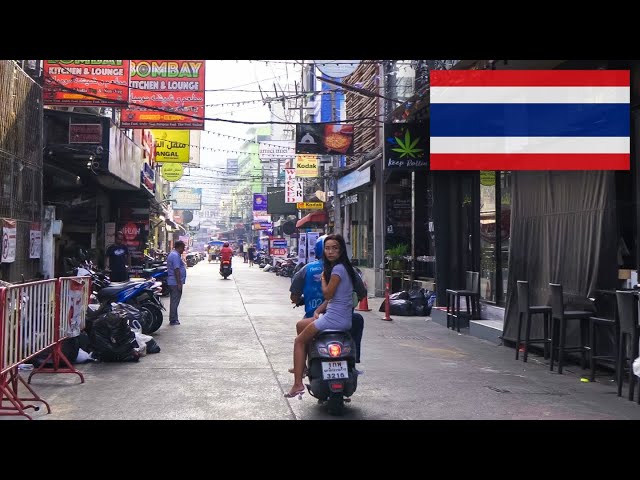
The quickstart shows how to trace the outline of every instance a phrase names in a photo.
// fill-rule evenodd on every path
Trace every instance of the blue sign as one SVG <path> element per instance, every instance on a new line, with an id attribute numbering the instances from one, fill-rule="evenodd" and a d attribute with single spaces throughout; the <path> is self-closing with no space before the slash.
<path id="1" fill-rule="evenodd" d="M 254 193 L 253 196 L 253 211 L 266 211 L 267 209 L 267 194 L 258 193 Z"/>

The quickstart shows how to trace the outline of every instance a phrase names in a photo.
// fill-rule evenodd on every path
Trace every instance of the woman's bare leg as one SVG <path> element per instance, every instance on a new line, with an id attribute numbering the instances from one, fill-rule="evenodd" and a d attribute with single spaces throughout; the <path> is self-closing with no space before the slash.
<path id="1" fill-rule="evenodd" d="M 305 363 L 306 350 L 306 346 L 319 331 L 313 323 L 309 323 L 305 329 L 296 337 L 294 344 L 294 384 L 290 390 L 289 394 L 302 390 L 304 386 L 302 382 Z"/>

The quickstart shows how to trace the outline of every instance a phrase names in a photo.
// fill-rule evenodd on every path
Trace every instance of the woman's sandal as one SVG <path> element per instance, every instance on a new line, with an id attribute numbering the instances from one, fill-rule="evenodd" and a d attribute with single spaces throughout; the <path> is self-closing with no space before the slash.
<path id="1" fill-rule="evenodd" d="M 302 397 L 302 396 L 305 392 L 305 388 L 303 387 L 302 389 L 298 390 L 299 391 L 285 393 L 284 396 L 286 398 L 292 398 L 298 396 L 298 397 L 301 401 Z"/>

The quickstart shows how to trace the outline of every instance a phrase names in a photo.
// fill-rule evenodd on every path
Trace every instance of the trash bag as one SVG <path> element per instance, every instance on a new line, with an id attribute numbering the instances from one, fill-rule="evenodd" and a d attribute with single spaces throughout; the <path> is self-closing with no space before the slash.
<path id="1" fill-rule="evenodd" d="M 413 316 L 414 312 L 412 302 L 409 300 L 390 300 L 390 314 L 398 316 Z"/>
<path id="2" fill-rule="evenodd" d="M 390 301 L 399 300 L 409 300 L 409 296 L 408 292 L 404 291 L 400 291 L 389 295 L 389 297 Z M 385 310 L 386 301 L 387 300 L 383 301 L 379 309 L 379 312 L 384 312 Z"/>
<path id="3" fill-rule="evenodd" d="M 409 290 L 408 294 L 408 298 L 412 303 L 414 307 L 426 305 L 425 289 L 421 288 L 419 289 L 415 289 Z"/>
<path id="4" fill-rule="evenodd" d="M 70 364 L 75 362 L 80 348 L 79 337 L 70 337 L 62 340 L 61 348 L 62 354 L 69 360 Z M 53 347 L 50 347 L 36 355 L 28 361 L 23 363 L 30 363 L 39 368 L 47 358 L 51 352 Z M 52 356 L 47 362 L 47 364 L 53 365 Z"/>
<path id="5" fill-rule="evenodd" d="M 409 296 L 408 292 L 404 291 L 400 291 L 389 295 L 390 300 L 408 300 Z"/>
<path id="6" fill-rule="evenodd" d="M 150 321 L 147 311 L 141 311 L 137 308 L 131 305 L 124 303 L 113 304 L 112 311 L 124 315 L 128 322 L 130 328 L 145 330 L 145 326 L 150 326 Z"/>
<path id="7" fill-rule="evenodd" d="M 138 361 L 140 355 L 133 349 L 138 346 L 135 340 L 135 334 L 130 328 L 125 314 L 114 312 L 107 313 L 94 320 L 90 338 L 93 349 L 93 356 L 101 361 L 110 362 L 115 362 Z"/>
<path id="8" fill-rule="evenodd" d="M 413 308 L 414 308 L 414 312 L 416 316 L 426 316 L 430 314 L 430 309 L 425 305 L 414 305 Z M 429 313 L 425 313 L 428 309 Z"/>
<path id="9" fill-rule="evenodd" d="M 151 354 L 155 353 L 159 353 L 161 350 L 159 346 L 155 340 L 151 338 L 146 344 L 147 349 L 147 353 Z"/>

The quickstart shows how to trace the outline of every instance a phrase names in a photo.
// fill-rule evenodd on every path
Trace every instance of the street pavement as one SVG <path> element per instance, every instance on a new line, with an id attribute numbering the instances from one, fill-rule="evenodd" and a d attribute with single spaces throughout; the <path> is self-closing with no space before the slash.
<path id="1" fill-rule="evenodd" d="M 34 419 L 282 419 L 590 419 L 640 419 L 640 405 L 617 396 L 611 373 L 602 373 L 594 384 L 580 381 L 587 373 L 571 363 L 562 376 L 548 370 L 548 363 L 534 353 L 527 364 L 514 360 L 514 350 L 449 330 L 425 317 L 394 317 L 393 321 L 383 321 L 384 314 L 377 311 L 382 299 L 369 299 L 370 312 L 363 312 L 365 323 L 360 369 L 365 371 L 343 417 L 333 417 L 307 393 L 302 400 L 283 398 L 294 380 L 286 370 L 292 366 L 292 350 L 296 321 L 302 317 L 303 310 L 290 305 L 288 289 L 291 280 L 249 266 L 236 256 L 231 278 L 225 281 L 218 273 L 219 264 L 202 262 L 189 269 L 180 310 L 180 326 L 169 326 L 166 312 L 164 325 L 154 334 L 162 352 L 145 356 L 137 363 L 89 363 L 76 366 L 84 373 L 86 383 L 80 384 L 76 374 L 34 375 L 31 386 L 51 405 L 51 415 L 43 408 L 33 414 Z"/>

